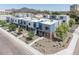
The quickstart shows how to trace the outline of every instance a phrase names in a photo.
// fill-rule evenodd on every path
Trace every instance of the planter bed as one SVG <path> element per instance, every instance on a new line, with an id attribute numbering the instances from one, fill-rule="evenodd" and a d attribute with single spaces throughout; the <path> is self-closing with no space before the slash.
<path id="1" fill-rule="evenodd" d="M 22 37 L 18 39 L 20 39 L 27 43 L 28 44 L 29 44 L 34 41 L 34 40 L 38 38 L 38 36 L 34 36 L 32 40 L 29 40 L 27 39 L 28 35 L 26 37 L 22 36 Z"/>

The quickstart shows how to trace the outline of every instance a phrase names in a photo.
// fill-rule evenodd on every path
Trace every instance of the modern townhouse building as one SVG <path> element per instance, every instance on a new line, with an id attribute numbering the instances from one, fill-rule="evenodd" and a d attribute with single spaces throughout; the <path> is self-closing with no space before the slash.
<path id="1" fill-rule="evenodd" d="M 35 16 L 31 13 L 15 13 L 14 16 L 17 17 L 25 18 L 26 17 L 31 17 Z"/>
<path id="2" fill-rule="evenodd" d="M 58 25 L 58 21 L 56 20 L 50 21 L 52 20 L 45 20 L 47 21 L 43 21 L 39 22 L 39 26 L 37 30 L 37 35 L 47 37 L 45 38 L 49 38 L 52 39 L 53 37 L 53 35 Z"/>
<path id="3" fill-rule="evenodd" d="M 46 18 L 48 19 L 44 18 L 39 19 L 35 18 L 29 17 L 24 18 L 14 17 L 13 16 L 9 17 L 6 18 L 9 23 L 13 23 L 17 25 L 18 26 L 22 27 L 29 31 L 34 31 L 35 34 L 39 36 L 43 36 L 51 39 L 53 38 L 53 35 L 56 30 L 57 27 L 63 22 L 69 23 L 68 22 L 70 18 L 68 17 L 70 16 L 64 15 L 55 15 L 50 17 L 53 17 L 51 19 L 49 18 L 50 19 Z"/>
<path id="4" fill-rule="evenodd" d="M 79 4 L 74 4 L 70 6 L 70 10 L 71 14 L 75 15 L 79 15 Z"/>
<path id="5" fill-rule="evenodd" d="M 6 17 L 12 16 L 10 15 L 0 15 L 0 20 L 6 20 Z"/>
<path id="6" fill-rule="evenodd" d="M 68 25 L 70 18 L 70 17 L 66 15 L 59 15 L 59 19 L 57 20 L 61 20 L 61 24 L 63 22 L 66 22 Z"/>
<path id="7" fill-rule="evenodd" d="M 70 11 L 79 11 L 79 5 L 78 4 L 74 4 L 70 6 Z"/>
<path id="8" fill-rule="evenodd" d="M 51 20 L 58 20 L 59 25 L 60 24 L 64 22 L 66 22 L 68 25 L 68 23 L 70 19 L 71 18 L 67 15 L 50 15 L 49 18 Z"/>

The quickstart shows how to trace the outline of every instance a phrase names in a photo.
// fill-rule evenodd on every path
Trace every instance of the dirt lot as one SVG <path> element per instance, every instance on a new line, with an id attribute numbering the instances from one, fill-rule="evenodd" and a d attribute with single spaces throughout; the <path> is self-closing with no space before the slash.
<path id="1" fill-rule="evenodd" d="M 71 33 L 68 33 L 68 35 L 66 39 L 62 42 L 54 41 L 50 39 L 44 38 L 44 39 L 39 41 L 32 45 L 32 47 L 33 47 L 38 50 L 44 54 L 53 54 L 61 50 L 66 48 L 68 45 L 70 41 Z"/>

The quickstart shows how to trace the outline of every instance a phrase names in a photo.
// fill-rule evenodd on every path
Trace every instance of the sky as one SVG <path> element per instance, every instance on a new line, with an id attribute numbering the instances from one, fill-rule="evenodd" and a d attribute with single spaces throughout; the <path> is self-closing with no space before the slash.
<path id="1" fill-rule="evenodd" d="M 2 10 L 6 9 L 17 8 L 17 9 L 19 8 L 28 7 L 26 8 L 31 8 L 39 10 L 43 10 L 56 11 L 69 11 L 70 9 L 70 4 L 0 4 L 0 9 Z"/>

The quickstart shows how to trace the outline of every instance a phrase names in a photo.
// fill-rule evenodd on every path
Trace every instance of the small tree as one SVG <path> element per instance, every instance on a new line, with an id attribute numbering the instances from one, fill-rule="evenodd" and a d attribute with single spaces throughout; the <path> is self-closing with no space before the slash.
<path id="1" fill-rule="evenodd" d="M 34 32 L 32 31 L 31 30 L 28 34 L 28 39 L 31 40 L 32 40 L 33 36 L 34 36 Z"/>
<path id="2" fill-rule="evenodd" d="M 6 21 L 0 20 L 0 25 L 2 26 L 6 26 L 7 22 L 6 24 Z"/>
<path id="3" fill-rule="evenodd" d="M 75 24 L 75 20 L 74 19 L 70 19 L 69 22 L 69 26 L 71 27 Z"/>
<path id="4" fill-rule="evenodd" d="M 52 15 L 60 15 L 62 13 L 56 12 L 52 12 Z"/>
<path id="5" fill-rule="evenodd" d="M 63 41 L 64 38 L 69 29 L 68 25 L 65 23 L 61 24 L 56 30 L 56 34 L 60 39 L 61 40 Z"/>
<path id="6" fill-rule="evenodd" d="M 60 25 L 56 30 L 56 34 L 59 38 L 60 37 L 61 40 L 63 37 L 64 32 L 62 27 Z"/>
<path id="7" fill-rule="evenodd" d="M 69 31 L 69 27 L 67 23 L 62 23 L 62 25 L 61 25 L 64 31 L 64 33 L 68 32 Z"/>
<path id="8" fill-rule="evenodd" d="M 16 29 L 18 27 L 14 24 L 10 24 L 8 25 L 9 31 L 12 31 Z"/>

